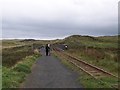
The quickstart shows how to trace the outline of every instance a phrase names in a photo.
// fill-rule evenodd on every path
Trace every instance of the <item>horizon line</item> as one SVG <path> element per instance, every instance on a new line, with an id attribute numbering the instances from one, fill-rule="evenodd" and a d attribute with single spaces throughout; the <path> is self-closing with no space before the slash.
<path id="1" fill-rule="evenodd" d="M 63 39 L 70 36 L 74 36 L 72 35 L 68 35 L 63 37 L 49 38 L 27 38 L 29 37 L 25 38 L 0 38 L 0 40 L 16 40 L 14 39 L 21 40 L 28 39 L 41 40 L 50 40 Z M 109 36 L 118 36 L 120 34 L 115 34 L 117 35 L 95 35 L 97 36 L 93 35 L 79 35 L 82 36 L 89 36 L 96 37 Z M 75 33 L 75 35 L 76 35 L 76 34 Z"/>

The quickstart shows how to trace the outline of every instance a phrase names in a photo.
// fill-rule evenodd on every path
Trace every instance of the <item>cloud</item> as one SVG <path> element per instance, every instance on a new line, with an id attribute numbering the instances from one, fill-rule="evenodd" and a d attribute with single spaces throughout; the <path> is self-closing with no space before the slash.
<path id="1" fill-rule="evenodd" d="M 118 18 L 117 6 L 118 0 L 33 0 L 3 0 L 2 4 L 3 10 L 3 18 L 2 22 L 3 26 L 3 38 L 55 38 L 62 37 L 74 34 L 89 35 L 95 35 L 93 36 L 100 35 L 113 35 L 118 33 L 117 28 L 117 16 Z"/>

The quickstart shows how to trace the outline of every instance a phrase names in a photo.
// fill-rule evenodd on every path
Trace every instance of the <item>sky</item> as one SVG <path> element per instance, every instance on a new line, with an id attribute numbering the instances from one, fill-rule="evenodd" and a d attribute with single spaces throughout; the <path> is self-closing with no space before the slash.
<path id="1" fill-rule="evenodd" d="M 72 35 L 81 35 L 98 36 L 113 35 L 117 35 L 118 33 L 118 1 L 120 0 L 2 0 L 2 38 L 5 39 L 21 39 L 19 38 L 28 39 L 59 39 Z"/>

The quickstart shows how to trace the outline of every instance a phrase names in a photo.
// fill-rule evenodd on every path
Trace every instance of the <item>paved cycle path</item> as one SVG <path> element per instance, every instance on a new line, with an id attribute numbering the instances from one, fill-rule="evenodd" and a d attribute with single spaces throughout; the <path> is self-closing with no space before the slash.
<path id="1" fill-rule="evenodd" d="M 25 82 L 23 83 L 22 88 L 81 88 L 81 87 L 77 81 L 77 79 L 79 75 L 75 72 L 69 69 L 64 65 L 61 63 L 59 59 L 51 55 L 52 56 L 46 56 L 45 57 L 44 52 L 45 54 L 44 49 L 41 49 L 42 55 L 43 56 L 39 58 L 35 64 L 32 69 L 32 73 L 28 75 Z"/>

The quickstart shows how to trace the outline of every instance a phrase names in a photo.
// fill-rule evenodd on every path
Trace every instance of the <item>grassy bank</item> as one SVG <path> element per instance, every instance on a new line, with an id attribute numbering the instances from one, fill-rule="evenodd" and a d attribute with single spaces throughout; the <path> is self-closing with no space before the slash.
<path id="1" fill-rule="evenodd" d="M 79 48 L 77 49 L 70 49 L 67 51 L 66 52 L 73 56 L 74 56 L 91 64 L 99 67 L 112 73 L 116 75 L 117 77 L 118 75 L 118 59 L 117 50 L 110 50 L 106 49 L 108 50 L 93 48 L 87 48 L 87 50 L 84 48 Z"/>
<path id="2" fill-rule="evenodd" d="M 59 47 L 60 44 L 63 44 L 68 45 L 68 50 L 66 50 L 64 51 L 68 53 L 73 56 L 74 56 L 91 64 L 95 65 L 108 71 L 118 76 L 118 61 L 119 53 L 118 55 L 119 50 L 118 45 L 118 36 L 103 36 L 99 37 L 85 36 L 77 35 L 73 35 L 71 36 L 66 38 L 54 44 Z"/>
<path id="3" fill-rule="evenodd" d="M 10 67 L 14 65 L 21 60 L 23 59 L 21 58 L 25 58 L 25 57 L 33 54 L 32 48 L 29 46 L 20 46 L 20 47 L 6 48 L 2 50 L 2 58 L 3 56 L 2 61 L 2 65 L 6 67 Z"/>
<path id="4" fill-rule="evenodd" d="M 114 85 L 118 85 L 118 81 L 119 83 L 118 79 L 117 79 L 113 77 L 106 77 L 108 78 L 104 77 L 101 77 L 101 78 L 97 80 L 98 79 L 95 79 L 81 70 L 80 69 L 76 67 L 68 61 L 67 60 L 67 59 L 62 56 L 55 53 L 54 54 L 55 56 L 60 59 L 62 63 L 68 67 L 68 68 L 73 70 L 79 73 L 80 76 L 79 76 L 77 80 L 80 84 L 80 86 L 81 84 L 83 88 L 88 88 L 88 90 L 91 88 L 91 90 L 95 88 L 113 88 L 113 89 L 114 90 L 114 86 L 115 88 L 116 86 Z"/>
<path id="5" fill-rule="evenodd" d="M 39 56 L 40 55 L 35 54 L 30 56 L 25 57 L 22 61 L 18 63 L 14 66 L 10 68 L 8 68 L 4 66 L 2 68 L 2 87 L 5 88 L 15 88 L 19 87 L 21 83 L 25 80 L 26 75 L 30 73 L 31 72 L 31 68 L 33 64 L 37 59 Z"/>
<path id="6" fill-rule="evenodd" d="M 19 88 L 20 85 L 24 80 L 27 74 L 31 73 L 31 68 L 32 66 L 40 55 L 38 51 L 38 47 L 42 46 L 41 45 L 41 44 L 36 45 L 35 43 L 33 46 L 33 42 L 35 41 L 30 41 L 24 42 L 20 40 L 3 40 L 2 57 L 3 57 L 2 60 L 2 87 L 5 88 Z"/>

